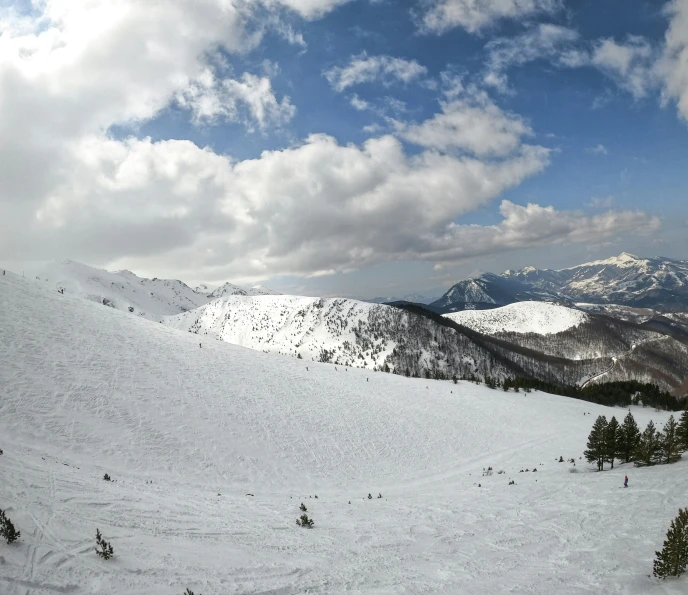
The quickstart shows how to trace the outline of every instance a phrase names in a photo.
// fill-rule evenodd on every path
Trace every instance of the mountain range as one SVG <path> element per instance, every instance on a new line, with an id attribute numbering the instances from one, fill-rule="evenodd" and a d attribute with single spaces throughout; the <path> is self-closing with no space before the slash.
<path id="1" fill-rule="evenodd" d="M 571 287 L 592 287 L 618 297 L 624 282 L 629 296 L 635 287 L 617 278 L 643 266 L 627 255 L 560 271 L 525 270 L 497 275 L 485 273 L 454 285 L 442 299 L 429 306 L 414 304 L 408 300 L 389 305 L 344 298 L 325 298 L 281 295 L 260 286 L 244 287 L 228 282 L 215 289 L 206 285 L 193 289 L 179 280 L 143 279 L 128 271 L 108 272 L 70 261 L 55 262 L 35 275 L 36 280 L 63 295 L 96 302 L 130 316 L 148 319 L 179 330 L 257 350 L 341 366 L 436 378 L 473 377 L 502 379 L 522 375 L 554 383 L 578 384 L 589 381 L 638 379 L 678 393 L 684 390 L 688 374 L 688 312 L 665 312 L 625 305 L 573 301 Z M 661 264 L 652 259 L 654 278 L 661 280 Z M 637 287 L 650 285 L 636 275 Z M 680 272 L 681 260 L 670 266 Z M 613 282 L 617 289 L 607 291 Z"/>
<path id="2" fill-rule="evenodd" d="M 488 273 L 465 279 L 455 284 L 438 300 L 430 304 L 431 308 L 441 313 L 459 311 L 467 309 L 486 309 L 521 301 L 548 301 L 583 306 L 591 304 L 626 306 L 636 308 L 649 308 L 661 313 L 688 312 L 688 261 L 660 257 L 642 258 L 624 252 L 618 256 L 559 270 L 539 269 L 527 267 L 517 271 L 508 270 L 500 275 Z"/>

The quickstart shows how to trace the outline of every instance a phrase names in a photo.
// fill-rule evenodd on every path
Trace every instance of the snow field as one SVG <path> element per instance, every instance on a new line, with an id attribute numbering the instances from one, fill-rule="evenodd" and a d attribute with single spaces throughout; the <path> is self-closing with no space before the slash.
<path id="1" fill-rule="evenodd" d="M 464 383 L 437 382 L 282 358 L 203 338 L 122 313 L 8 274 L 0 279 L 0 449 L 0 503 L 23 535 L 14 546 L 0 545 L 0 592 L 7 595 L 56 593 L 181 594 L 187 586 L 204 594 L 376 593 L 683 594 L 686 582 L 650 580 L 651 560 L 679 506 L 686 506 L 687 463 L 639 470 L 623 466 L 607 473 L 568 473 L 568 464 L 554 462 L 559 456 L 579 458 L 596 414 L 624 416 L 626 411 L 538 393 L 504 393 Z M 115 547 L 115 559 L 104 562 L 93 553 L 96 526 Z M 311 532 L 295 526 L 302 500 L 317 525 Z M 633 409 L 640 428 L 651 418 L 661 425 L 669 415 L 642 409 Z M 629 473 L 631 489 L 620 489 L 624 474 Z M 492 477 L 481 476 L 487 466 L 495 468 Z M 115 482 L 101 480 L 106 471 Z M 518 473 L 525 466 L 538 472 Z"/>
<path id="2" fill-rule="evenodd" d="M 484 334 L 493 334 L 505 332 L 524 333 L 534 333 L 542 335 L 556 334 L 577 326 L 587 321 L 589 317 L 585 313 L 559 305 L 543 302 L 517 302 L 503 307 L 487 310 L 469 310 L 443 315 L 457 323 Z"/>

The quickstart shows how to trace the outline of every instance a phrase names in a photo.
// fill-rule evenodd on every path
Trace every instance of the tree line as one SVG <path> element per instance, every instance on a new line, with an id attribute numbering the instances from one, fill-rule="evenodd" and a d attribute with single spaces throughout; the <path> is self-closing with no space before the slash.
<path id="1" fill-rule="evenodd" d="M 614 416 L 608 423 L 606 416 L 600 415 L 595 422 L 589 436 L 584 456 L 589 463 L 596 464 L 598 471 L 604 470 L 605 463 L 609 463 L 613 470 L 615 460 L 625 463 L 633 462 L 637 467 L 674 463 L 681 458 L 681 453 L 688 450 L 688 410 L 685 410 L 677 423 L 672 414 L 660 432 L 651 420 L 645 430 L 641 433 L 631 413 L 626 414 L 623 424 L 619 424 Z"/>

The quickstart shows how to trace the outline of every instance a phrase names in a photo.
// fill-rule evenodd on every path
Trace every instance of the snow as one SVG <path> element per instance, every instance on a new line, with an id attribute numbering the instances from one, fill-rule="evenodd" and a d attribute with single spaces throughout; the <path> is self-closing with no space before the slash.
<path id="1" fill-rule="evenodd" d="M 213 291 L 209 296 L 213 298 L 219 298 L 224 296 L 237 295 L 249 296 L 268 295 L 280 295 L 279 292 L 274 291 L 259 285 L 251 287 L 244 287 L 228 282 Z"/>
<path id="2" fill-rule="evenodd" d="M 340 361 L 350 361 L 352 365 L 365 367 L 365 363 L 374 368 L 374 361 L 370 356 L 365 360 L 359 360 L 356 348 L 356 330 L 361 322 L 367 324 L 370 310 L 386 310 L 392 307 L 343 298 L 320 298 L 278 295 L 274 296 L 252 296 L 232 295 L 212 302 L 198 309 L 176 316 L 164 318 L 163 323 L 177 329 L 213 338 L 254 349 L 295 356 L 300 354 L 302 358 L 319 361 L 323 350 L 334 351 Z M 381 363 L 396 345 L 393 341 L 381 346 L 377 358 Z M 371 335 L 370 339 L 372 344 L 379 343 Z"/>
<path id="3" fill-rule="evenodd" d="M 543 302 L 518 302 L 503 307 L 487 310 L 468 310 L 460 312 L 445 314 L 446 317 L 464 326 L 485 334 L 492 334 L 504 332 L 523 333 L 534 333 L 542 335 L 556 334 L 577 326 L 589 320 L 588 315 L 577 310 L 554 304 Z"/>
<path id="4" fill-rule="evenodd" d="M 216 341 L 198 342 L 197 336 L 115 310 L 10 273 L 0 277 L 0 449 L 0 504 L 23 535 L 15 545 L 0 544 L 0 594 L 5 595 L 90 594 L 181 595 L 187 587 L 204 594 L 289 594 L 312 593 L 485 595 L 491 593 L 660 595 L 685 593 L 685 580 L 660 582 L 651 578 L 652 558 L 679 506 L 685 506 L 688 463 L 639 470 L 624 465 L 598 474 L 579 461 L 576 475 L 554 459 L 580 456 L 596 415 L 624 417 L 625 411 L 546 394 L 493 391 L 470 384 L 423 380 L 283 358 Z M 103 562 L 93 551 L 96 527 L 113 543 L 115 559 Z M 665 422 L 667 414 L 634 407 L 637 424 Z M 310 532 L 294 525 L 303 501 L 316 526 Z M 630 477 L 630 489 L 621 488 L 625 473 Z M 490 465 L 496 472 L 488 478 L 481 472 Z M 114 482 L 101 480 L 107 471 Z"/>

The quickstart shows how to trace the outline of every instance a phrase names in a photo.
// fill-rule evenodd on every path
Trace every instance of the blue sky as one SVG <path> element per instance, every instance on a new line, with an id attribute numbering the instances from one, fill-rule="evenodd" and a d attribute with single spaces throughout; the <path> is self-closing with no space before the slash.
<path id="1" fill-rule="evenodd" d="M 683 169 L 688 160 L 688 1 L 604 0 L 506 0 L 500 4 L 467 0 L 274 0 L 194 3 L 181 0 L 164 8 L 125 2 L 120 6 L 51 0 L 27 9 L 27 4 L 0 3 L 0 85 L 8 85 L 0 114 L 0 157 L 6 156 L 0 184 L 0 212 L 11 231 L 0 240 L 0 258 L 6 266 L 25 261 L 70 258 L 106 268 L 128 268 L 142 275 L 181 278 L 189 282 L 259 282 L 287 291 L 312 294 L 377 295 L 436 294 L 474 269 L 497 271 L 528 265 L 558 268 L 621 252 L 688 258 L 688 203 Z"/>

